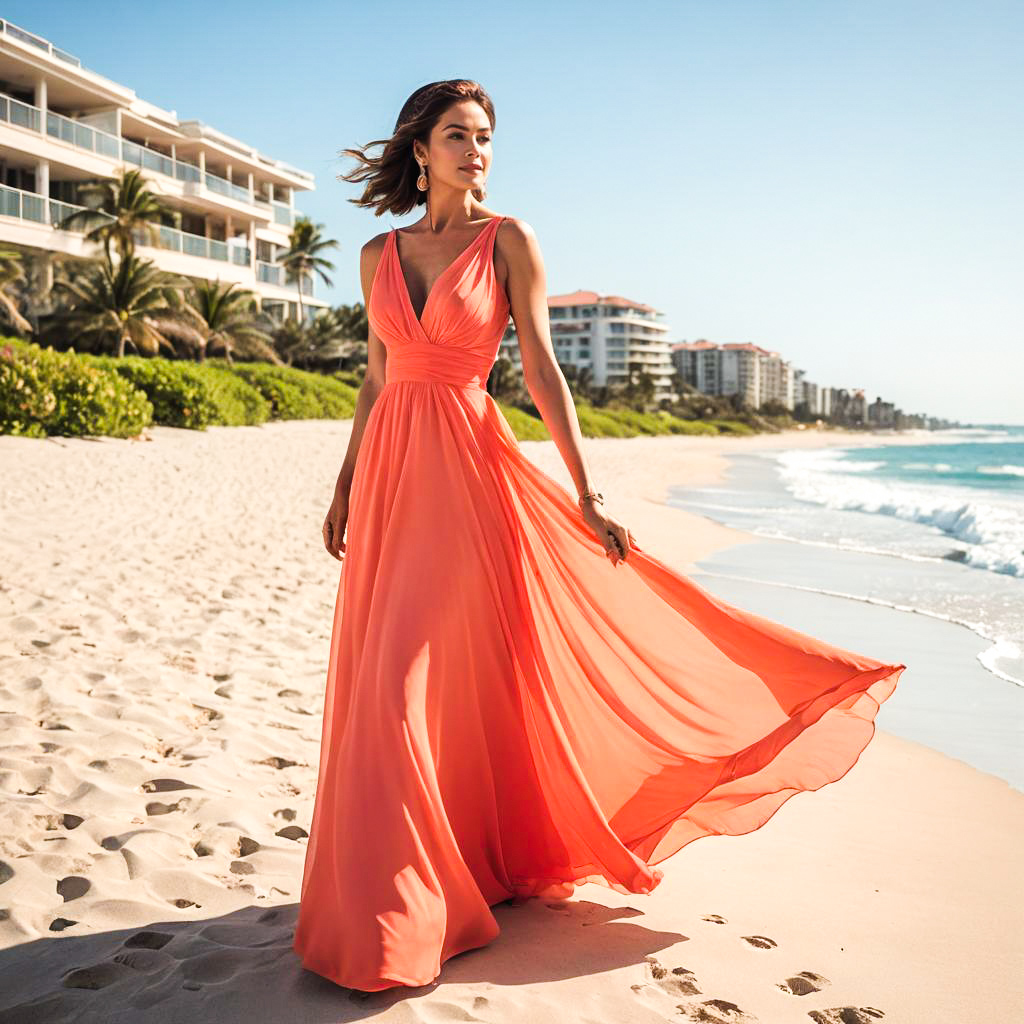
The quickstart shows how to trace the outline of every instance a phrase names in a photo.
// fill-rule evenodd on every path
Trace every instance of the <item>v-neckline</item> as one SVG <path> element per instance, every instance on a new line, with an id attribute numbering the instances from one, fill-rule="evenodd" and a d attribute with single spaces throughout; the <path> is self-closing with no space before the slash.
<path id="1" fill-rule="evenodd" d="M 397 238 L 399 228 L 392 228 L 391 233 L 392 249 L 404 299 L 408 310 L 424 335 L 425 333 L 424 319 L 433 296 L 442 279 L 472 250 L 491 227 L 493 222 L 499 221 L 503 218 L 498 216 L 490 218 L 488 224 L 478 232 L 472 241 L 459 252 L 456 256 L 441 272 L 430 287 L 419 316 L 417 318 L 412 302 L 398 249 Z"/>

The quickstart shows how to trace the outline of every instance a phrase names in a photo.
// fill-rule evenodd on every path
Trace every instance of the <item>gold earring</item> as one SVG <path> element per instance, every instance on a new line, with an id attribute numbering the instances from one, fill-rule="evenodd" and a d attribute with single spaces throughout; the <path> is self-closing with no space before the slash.
<path id="1" fill-rule="evenodd" d="M 427 191 L 429 186 L 426 174 L 426 164 L 420 164 L 420 173 L 416 183 L 417 187 L 420 191 Z"/>

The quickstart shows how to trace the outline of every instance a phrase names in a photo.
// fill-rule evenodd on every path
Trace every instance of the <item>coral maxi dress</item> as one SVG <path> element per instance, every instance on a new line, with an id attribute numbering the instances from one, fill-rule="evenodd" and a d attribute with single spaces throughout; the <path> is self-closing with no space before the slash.
<path id="1" fill-rule="evenodd" d="M 790 796 L 837 781 L 851 768 L 874 734 L 874 718 L 905 668 L 846 651 L 724 603 L 644 551 L 634 549 L 619 567 L 611 564 L 569 493 L 529 461 L 485 385 L 509 317 L 509 305 L 493 270 L 496 216 L 437 279 L 417 320 L 399 262 L 395 230 L 390 231 L 376 272 L 367 315 L 387 349 L 386 382 L 369 415 L 352 477 L 347 534 L 328 667 L 319 775 L 294 942 L 303 966 L 343 986 L 367 991 L 432 983 L 450 956 L 491 942 L 500 932 L 491 906 L 514 897 L 566 895 L 586 881 L 625 893 L 651 893 L 664 874 L 653 866 L 702 836 L 747 833 L 763 825 Z"/>

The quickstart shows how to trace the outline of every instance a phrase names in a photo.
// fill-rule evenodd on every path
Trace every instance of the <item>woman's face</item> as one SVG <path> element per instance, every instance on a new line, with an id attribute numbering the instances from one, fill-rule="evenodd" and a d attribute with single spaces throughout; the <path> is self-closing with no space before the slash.
<path id="1" fill-rule="evenodd" d="M 431 132 L 426 158 L 428 180 L 432 186 L 443 185 L 462 190 L 480 188 L 484 183 L 490 168 L 492 158 L 491 127 L 486 112 L 475 100 L 464 100 L 451 105 L 438 120 Z M 424 153 L 419 146 L 421 160 Z"/>

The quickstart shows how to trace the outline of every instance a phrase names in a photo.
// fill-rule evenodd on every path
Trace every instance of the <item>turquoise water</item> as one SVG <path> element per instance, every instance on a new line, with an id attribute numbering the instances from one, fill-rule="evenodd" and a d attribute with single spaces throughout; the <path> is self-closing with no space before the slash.
<path id="1" fill-rule="evenodd" d="M 991 674 L 1024 686 L 1024 427 L 994 427 L 967 431 L 921 432 L 921 443 L 763 451 L 734 457 L 720 487 L 673 489 L 669 502 L 761 537 L 792 542 L 790 557 L 761 565 L 753 554 L 747 576 L 755 581 L 831 593 L 914 611 L 964 625 L 989 642 L 978 660 Z M 828 549 L 845 552 L 843 558 L 827 558 Z"/>
<path id="2" fill-rule="evenodd" d="M 845 451 L 845 460 L 852 466 L 870 465 L 870 475 L 878 480 L 933 487 L 964 487 L 1014 500 L 1024 499 L 1024 426 L 1017 427 L 994 428 L 1000 440 L 981 440 L 986 434 L 978 434 L 979 439 L 948 443 L 913 446 L 857 448 Z"/>

